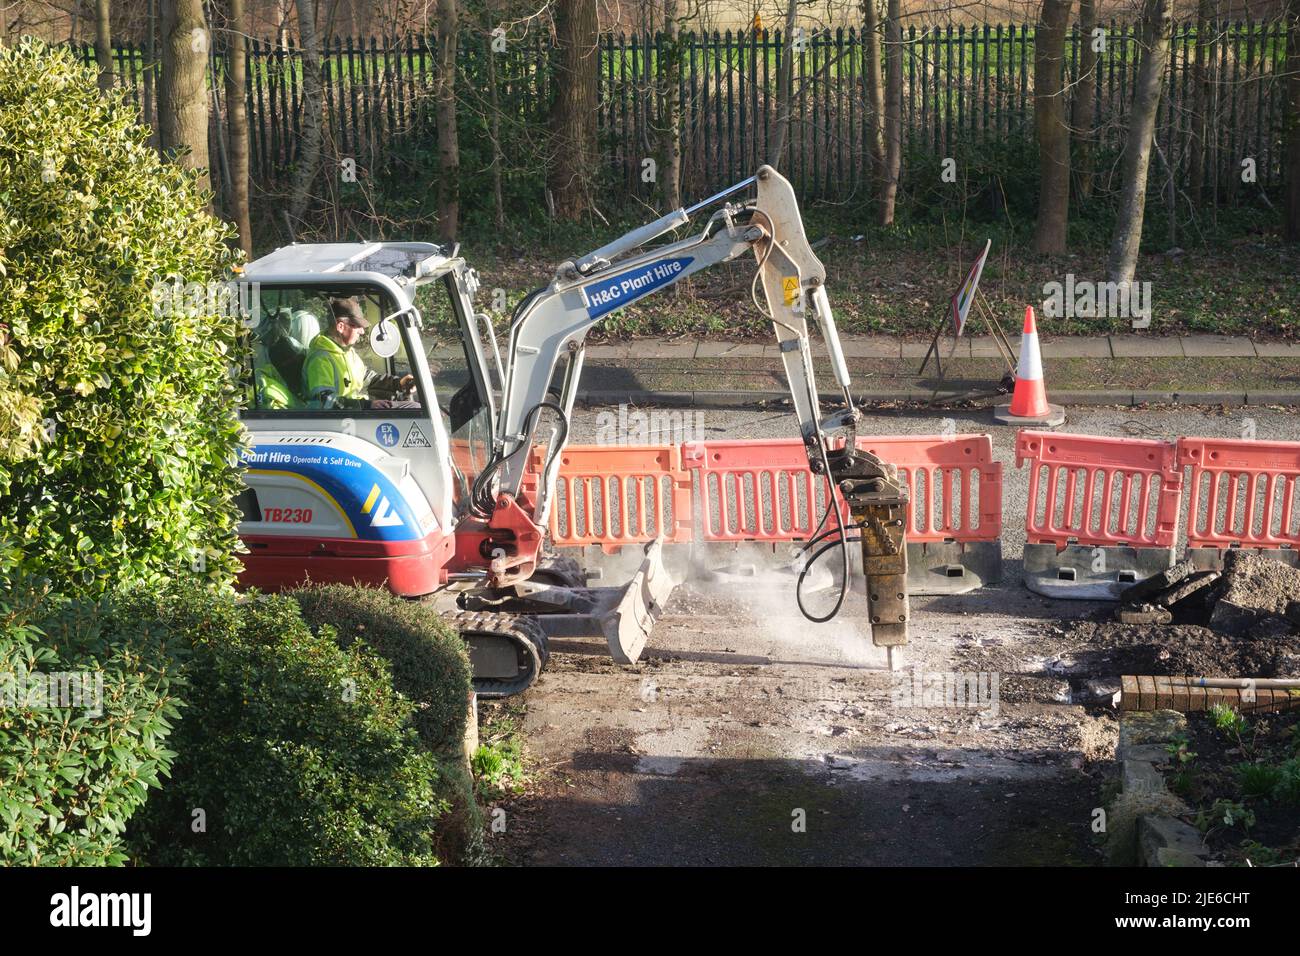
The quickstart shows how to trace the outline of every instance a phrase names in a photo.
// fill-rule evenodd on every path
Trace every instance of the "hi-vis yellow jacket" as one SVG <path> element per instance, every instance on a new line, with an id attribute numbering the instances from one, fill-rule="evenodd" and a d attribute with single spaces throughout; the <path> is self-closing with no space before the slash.
<path id="1" fill-rule="evenodd" d="M 304 392 L 311 406 L 323 408 L 333 407 L 342 403 L 364 400 L 367 369 L 364 362 L 354 348 L 345 349 L 323 332 L 309 342 L 309 350 L 303 366 Z"/>

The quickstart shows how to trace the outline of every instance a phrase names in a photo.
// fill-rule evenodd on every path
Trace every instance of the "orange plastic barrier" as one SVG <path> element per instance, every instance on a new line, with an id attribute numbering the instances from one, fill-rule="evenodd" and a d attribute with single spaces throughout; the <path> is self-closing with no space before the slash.
<path id="1" fill-rule="evenodd" d="M 682 467 L 680 449 L 676 446 L 593 446 L 569 445 L 561 454 L 550 523 L 553 541 L 556 546 L 599 545 L 611 552 L 626 544 L 651 541 L 662 534 L 666 542 L 691 541 L 693 533 L 691 477 Z"/>
<path id="2" fill-rule="evenodd" d="M 1170 548 L 1174 547 L 1182 501 L 1182 471 L 1177 462 L 1176 444 L 1170 442 L 1077 435 L 1030 430 L 1017 433 L 1017 467 L 1031 463 L 1026 524 L 1028 544 L 1053 544 L 1059 549 L 1068 545 Z"/>
<path id="3" fill-rule="evenodd" d="M 705 541 L 784 541 L 811 536 L 826 505 L 827 481 L 811 474 L 803 444 L 796 439 L 701 441 L 684 446 L 684 464 L 698 473 L 703 523 L 702 536 Z"/>
<path id="4" fill-rule="evenodd" d="M 1192 466 L 1188 526 L 1188 548 L 1300 548 L 1300 446 L 1300 442 L 1293 442 L 1195 438 L 1180 438 L 1177 445 L 1178 466 Z"/>
<path id="5" fill-rule="evenodd" d="M 810 536 L 826 507 L 827 481 L 811 474 L 803 444 L 797 440 L 776 440 L 700 442 L 684 447 L 683 464 L 698 471 L 703 520 L 702 538 L 707 541 L 785 541 Z M 909 489 L 907 538 L 914 543 L 996 541 L 1001 533 L 1002 492 L 1002 465 L 994 460 L 989 435 L 964 436 L 888 436 L 859 438 L 856 445 L 896 465 Z"/>
<path id="6" fill-rule="evenodd" d="M 857 447 L 897 466 L 909 489 L 907 541 L 925 543 L 946 541 L 978 542 L 999 540 L 1002 527 L 1002 464 L 994 459 L 990 435 L 954 436 L 886 436 L 857 438 Z"/>

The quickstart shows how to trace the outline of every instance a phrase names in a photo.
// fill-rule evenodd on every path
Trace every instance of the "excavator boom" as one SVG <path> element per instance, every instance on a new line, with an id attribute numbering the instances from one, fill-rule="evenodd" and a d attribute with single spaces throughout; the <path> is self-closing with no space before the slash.
<path id="1" fill-rule="evenodd" d="M 498 509 L 516 508 L 543 410 L 560 419 L 532 498 L 530 519 L 545 528 L 554 496 L 557 462 L 565 443 L 583 363 L 587 333 L 609 315 L 702 270 L 752 252 L 758 264 L 754 302 L 772 322 L 799 427 L 813 473 L 826 475 L 848 508 L 847 524 L 837 506 L 828 509 L 835 526 L 808 543 L 814 560 L 824 552 L 823 539 L 837 539 L 842 552 L 847 587 L 848 541 L 854 534 L 861 541 L 874 643 L 887 647 L 906 643 L 908 604 L 906 590 L 905 495 L 895 468 L 854 446 L 852 432 L 858 416 L 852 400 L 850 379 L 826 289 L 826 269 L 810 247 L 792 185 L 771 166 L 763 166 L 751 177 L 688 209 L 678 209 L 558 268 L 550 284 L 527 297 L 512 317 L 507 354 L 506 377 L 492 460 L 479 477 L 472 497 L 485 518 Z M 824 342 L 845 405 L 827 420 L 820 415 L 809 333 L 810 315 Z M 700 233 L 647 250 L 644 245 L 687 224 L 694 214 L 752 186 L 757 197 L 744 203 L 726 202 L 711 214 Z M 844 446 L 834 448 L 825 425 L 850 430 Z M 564 367 L 559 400 L 548 392 L 562 363 Z"/>

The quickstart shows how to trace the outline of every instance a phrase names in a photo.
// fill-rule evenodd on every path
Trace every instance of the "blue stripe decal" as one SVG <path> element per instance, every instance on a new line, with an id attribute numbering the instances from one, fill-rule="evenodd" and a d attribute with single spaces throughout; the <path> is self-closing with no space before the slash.
<path id="1" fill-rule="evenodd" d="M 377 541 L 398 541 L 419 540 L 422 536 L 414 511 L 393 482 L 373 465 L 354 455 L 327 446 L 290 444 L 255 445 L 243 452 L 242 463 L 249 468 L 293 473 L 313 481 L 332 497 L 353 524 L 359 539 Z"/>
<path id="2" fill-rule="evenodd" d="M 678 279 L 693 261 L 693 257 L 679 257 L 648 264 L 613 277 L 600 280 L 582 288 L 583 295 L 589 318 L 595 319 L 628 305 L 640 298 Z"/>

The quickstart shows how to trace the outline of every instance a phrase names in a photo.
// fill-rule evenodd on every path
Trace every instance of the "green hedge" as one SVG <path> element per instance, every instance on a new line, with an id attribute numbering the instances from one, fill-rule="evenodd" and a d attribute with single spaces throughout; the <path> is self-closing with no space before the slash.
<path id="1" fill-rule="evenodd" d="M 415 724 L 429 750 L 445 757 L 459 752 L 464 736 L 472 674 L 463 640 L 430 605 L 401 599 L 385 589 L 339 585 L 305 587 L 288 593 L 300 605 L 304 620 L 316 631 L 331 627 L 342 647 L 350 648 L 359 640 L 390 664 L 395 688 L 416 704 Z"/>
<path id="2" fill-rule="evenodd" d="M 293 600 L 280 596 L 216 597 L 174 586 L 159 594 L 136 590 L 123 606 L 138 621 L 161 621 L 188 643 L 186 707 L 171 743 L 178 752 L 172 778 L 131 823 L 130 838 L 141 862 L 159 865 L 426 865 L 437 863 L 438 828 L 448 803 L 437 795 L 440 774 L 436 757 L 421 746 L 412 724 L 413 704 L 393 691 L 388 665 L 358 645 L 344 651 L 329 634 L 312 635 Z"/>
<path id="3" fill-rule="evenodd" d="M 234 461 L 240 438 L 237 387 L 230 370 L 242 323 L 206 302 L 180 312 L 156 308 L 152 294 L 165 280 L 208 283 L 222 279 L 237 255 L 223 244 L 229 230 L 209 213 L 192 174 L 160 159 L 121 93 L 102 97 L 93 72 L 69 52 L 28 39 L 0 49 L 0 535 L 20 551 L 23 570 L 51 578 L 60 594 L 97 596 L 123 580 L 155 581 L 192 568 L 212 582 L 233 580 L 238 512 L 232 502 L 241 485 Z"/>
<path id="4" fill-rule="evenodd" d="M 0 865 L 119 865 L 128 859 L 123 837 L 127 822 L 171 767 L 175 754 L 165 746 L 177 712 L 177 677 L 163 645 L 165 636 L 158 628 L 120 621 L 106 602 L 65 602 L 49 597 L 42 588 L 12 583 L 0 593 Z"/>

